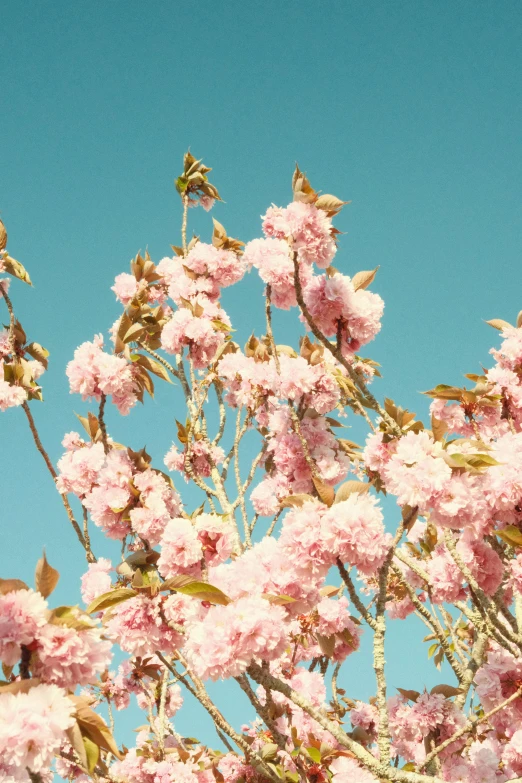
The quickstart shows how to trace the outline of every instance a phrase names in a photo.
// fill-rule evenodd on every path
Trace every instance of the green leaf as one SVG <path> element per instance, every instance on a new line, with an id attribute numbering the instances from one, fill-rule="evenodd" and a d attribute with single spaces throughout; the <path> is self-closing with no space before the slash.
<path id="1" fill-rule="evenodd" d="M 135 590 L 128 588 L 118 588 L 116 589 L 105 593 L 93 600 L 86 610 L 89 615 L 109 608 L 136 596 L 138 594 Z"/>
<path id="2" fill-rule="evenodd" d="M 431 418 L 431 427 L 435 441 L 441 441 L 448 430 L 448 426 L 447 423 L 433 416 Z"/>
<path id="3" fill-rule="evenodd" d="M 0 595 L 4 595 L 10 592 L 21 590 L 28 590 L 29 588 L 27 584 L 21 580 L 17 579 L 0 579 Z"/>
<path id="4" fill-rule="evenodd" d="M 433 389 L 422 393 L 425 395 L 436 399 L 440 399 L 456 401 L 461 401 L 463 390 L 456 387 L 443 384 L 439 384 Z"/>
<path id="5" fill-rule="evenodd" d="M 400 688 L 396 688 L 401 694 L 403 697 L 414 702 L 416 702 L 420 695 L 421 695 L 420 692 Z"/>
<path id="6" fill-rule="evenodd" d="M 219 588 L 205 582 L 194 580 L 191 577 L 183 575 L 178 575 L 167 580 L 161 586 L 161 590 L 167 589 L 174 590 L 180 593 L 203 601 L 207 601 L 214 604 L 227 605 L 230 603 L 230 598 L 223 593 Z"/>
<path id="7" fill-rule="evenodd" d="M 501 530 L 496 530 L 496 535 L 508 544 L 512 546 L 518 547 L 522 547 L 522 531 L 515 526 L 510 525 L 505 528 Z"/>
<path id="8" fill-rule="evenodd" d="M 87 762 L 87 768 L 90 774 L 92 774 L 98 762 L 100 754 L 100 750 L 97 744 L 88 737 L 84 735 L 82 738 L 85 750 Z"/>
<path id="9" fill-rule="evenodd" d="M 295 602 L 297 600 L 289 595 L 283 594 L 276 595 L 264 593 L 262 596 L 264 598 L 270 603 L 274 605 L 284 605 Z"/>
<path id="10" fill-rule="evenodd" d="M 78 630 L 86 630 L 96 627 L 90 617 L 77 606 L 61 606 L 53 609 L 48 619 L 48 623 L 55 625 L 61 625 Z"/>
<path id="11" fill-rule="evenodd" d="M 48 364 L 49 351 L 44 348 L 39 343 L 33 342 L 28 345 L 24 349 L 33 359 L 38 360 L 47 370 Z"/>
<path id="12" fill-rule="evenodd" d="M 122 756 L 117 746 L 109 728 L 100 716 L 94 712 L 87 701 L 81 697 L 69 693 L 69 698 L 74 704 L 76 708 L 76 718 L 82 734 L 82 737 L 86 737 L 100 748 L 111 752 L 116 758 L 121 760 Z"/>
<path id="13" fill-rule="evenodd" d="M 304 503 L 309 502 L 314 502 L 315 498 L 309 494 L 301 493 L 296 494 L 287 496 L 282 499 L 279 504 L 281 509 L 288 508 L 298 508 L 302 507 Z"/>
<path id="14" fill-rule="evenodd" d="M 228 333 L 234 331 L 231 327 L 222 321 L 218 319 L 213 319 L 212 322 L 213 325 L 215 330 Z"/>
<path id="15" fill-rule="evenodd" d="M 428 650 L 428 658 L 430 659 L 435 653 L 440 643 L 436 642 L 430 646 Z"/>
<path id="16" fill-rule="evenodd" d="M 319 749 L 315 747 L 311 746 L 310 747 L 306 747 L 306 752 L 315 763 L 320 763 L 321 761 L 321 754 Z"/>

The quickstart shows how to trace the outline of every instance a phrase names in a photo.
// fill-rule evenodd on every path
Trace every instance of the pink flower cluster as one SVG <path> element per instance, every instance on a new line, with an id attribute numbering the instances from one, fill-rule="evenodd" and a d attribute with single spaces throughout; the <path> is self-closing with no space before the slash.
<path id="1" fill-rule="evenodd" d="M 384 529 L 382 512 L 375 497 L 368 494 L 353 493 L 347 499 L 336 504 L 327 509 L 321 504 L 314 502 L 305 503 L 301 508 L 291 510 L 284 519 L 280 541 L 290 560 L 304 568 L 320 571 L 335 563 L 337 558 L 357 568 L 363 574 L 372 576 L 383 563 L 391 543 L 391 537 Z"/>
<path id="2" fill-rule="evenodd" d="M 0 360 L 0 410 L 5 412 L 8 408 L 20 406 L 26 401 L 28 396 L 26 391 L 23 387 L 12 384 L 4 380 L 4 362 Z"/>
<path id="3" fill-rule="evenodd" d="M 266 361 L 258 361 L 253 357 L 247 357 L 241 351 L 224 355 L 218 365 L 218 373 L 227 383 L 226 401 L 232 407 L 244 406 L 257 413 L 257 420 L 263 424 L 267 419 L 267 404 L 275 404 L 278 400 L 291 400 L 297 404 L 301 403 L 308 408 L 313 408 L 318 414 L 324 414 L 334 409 L 340 401 L 340 391 L 339 386 L 331 373 L 332 367 L 323 362 L 311 366 L 302 356 L 279 355 L 279 375 L 273 357 Z"/>
<path id="4" fill-rule="evenodd" d="M 384 302 L 379 295 L 364 289 L 355 290 L 350 278 L 338 273 L 330 277 L 325 275 L 313 277 L 303 290 L 304 300 L 310 314 L 321 331 L 327 336 L 334 336 L 340 333 L 342 353 L 348 357 L 354 354 L 363 346 L 375 338 L 380 330 L 384 306 Z"/>
<path id="5" fill-rule="evenodd" d="M 329 266 L 336 252 L 336 247 L 332 232 L 332 223 L 325 211 L 316 207 L 312 204 L 294 201 L 285 208 L 273 206 L 269 208 L 263 218 L 263 231 L 267 237 L 290 240 L 293 252 L 297 252 L 298 260 L 308 265 L 315 263 L 320 268 L 324 269 Z"/>
<path id="6" fill-rule="evenodd" d="M 100 401 L 102 394 L 109 395 L 121 414 L 127 415 L 136 402 L 138 389 L 133 376 L 133 366 L 127 362 L 125 358 L 103 352 L 103 339 L 102 335 L 97 335 L 92 342 L 85 342 L 75 350 L 74 358 L 67 366 L 66 373 L 69 380 L 71 393 L 80 393 L 83 400 L 94 399 Z"/>
<path id="7" fill-rule="evenodd" d="M 290 494 L 313 492 L 312 473 L 305 456 L 299 435 L 293 430 L 292 421 L 287 407 L 279 406 L 268 417 L 269 432 L 267 436 L 268 443 L 267 454 L 274 467 L 273 474 L 268 474 L 250 495 L 255 509 L 259 514 L 268 516 L 277 512 L 280 500 Z M 311 458 L 315 464 L 321 479 L 332 486 L 343 480 L 346 476 L 350 465 L 349 459 L 341 449 L 338 441 L 329 429 L 329 425 L 324 417 L 305 416 L 300 423 L 301 434 L 306 440 Z"/>
<path id="8" fill-rule="evenodd" d="M 81 592 L 84 603 L 88 605 L 97 597 L 109 591 L 111 587 L 111 579 L 110 572 L 112 569 L 111 561 L 106 558 L 100 558 L 97 562 L 89 564 L 88 569 L 82 576 L 81 581 Z"/>
<path id="9" fill-rule="evenodd" d="M 38 684 L 27 692 L 0 694 L 0 776 L 1 780 L 28 783 L 31 779 L 30 773 L 48 775 L 54 755 L 66 739 L 66 732 L 73 724 L 74 705 L 61 688 L 51 684 Z"/>
<path id="10" fill-rule="evenodd" d="M 213 359 L 218 349 L 224 344 L 226 333 L 230 327 L 230 320 L 218 302 L 221 290 L 239 281 L 246 271 L 247 264 L 241 255 L 233 251 L 200 242 L 196 243 L 185 257 L 164 258 L 157 266 L 156 273 L 162 276 L 170 298 L 179 306 L 163 328 L 161 340 L 163 348 L 170 354 L 181 354 L 186 346 L 195 369 L 202 369 L 208 366 Z"/>
<path id="11" fill-rule="evenodd" d="M 65 444 L 70 447 L 58 463 L 59 475 L 56 483 L 60 492 L 72 492 L 78 496 L 96 524 L 103 529 L 108 537 L 122 539 L 131 532 L 146 540 L 153 546 L 158 544 L 166 524 L 170 519 L 179 515 L 181 509 L 179 495 L 162 474 L 150 468 L 139 471 L 126 450 L 112 448 L 106 456 L 101 444 L 85 444 L 79 439 L 69 437 Z"/>
<path id="12" fill-rule="evenodd" d="M 466 723 L 466 717 L 455 705 L 441 694 L 434 694 L 422 693 L 413 704 L 409 704 L 402 696 L 392 697 L 389 701 L 390 723 L 391 735 L 395 751 L 406 760 L 418 763 L 422 761 L 426 754 L 423 740 L 431 732 L 437 731 L 441 741 L 450 737 Z M 457 749 L 453 743 L 441 754 L 448 755 Z"/>
<path id="13" fill-rule="evenodd" d="M 212 606 L 200 621 L 193 624 L 184 648 L 198 676 L 215 680 L 237 676 L 246 670 L 252 659 L 273 660 L 282 653 L 286 645 L 285 622 L 285 612 L 280 606 L 271 606 L 269 602 L 258 596 L 240 598 L 226 606 Z"/>
<path id="14" fill-rule="evenodd" d="M 28 589 L 17 589 L 0 596 L 0 659 L 5 666 L 13 667 L 22 657 L 22 647 L 28 648 L 32 655 L 32 668 L 35 675 L 44 682 L 56 684 L 72 691 L 78 685 L 85 685 L 94 681 L 98 675 L 106 669 L 112 657 L 111 644 L 102 638 L 102 629 L 96 626 L 79 629 L 65 625 L 48 623 L 47 603 L 40 594 Z"/>
<path id="15" fill-rule="evenodd" d="M 46 682 L 56 684 L 68 690 L 74 690 L 76 685 L 86 685 L 93 682 L 109 666 L 112 656 L 112 644 L 102 638 L 102 628 L 85 629 L 81 631 L 65 626 L 48 624 L 40 630 L 37 637 L 36 658 L 34 669 L 35 676 Z"/>
<path id="16" fill-rule="evenodd" d="M 146 595 L 142 594 L 128 600 L 111 610 L 107 610 L 104 614 L 104 623 L 109 637 L 118 643 L 123 650 L 133 655 L 142 657 L 153 654 L 158 650 L 164 653 L 169 653 L 182 644 L 182 637 L 167 624 L 170 618 L 166 615 L 165 598 L 161 594 L 152 598 Z"/>
<path id="17" fill-rule="evenodd" d="M 210 444 L 204 440 L 194 440 L 190 445 L 189 463 L 194 474 L 202 478 L 208 478 L 211 474 L 213 465 L 220 465 L 226 456 L 221 446 Z M 186 456 L 188 449 L 187 443 L 181 452 L 175 444 L 165 456 L 164 463 L 169 471 L 177 471 L 183 474 L 186 480 L 190 480 L 185 467 Z"/>
<path id="18" fill-rule="evenodd" d="M 0 659 L 6 666 L 14 666 L 21 657 L 21 645 L 31 645 L 47 622 L 47 603 L 40 594 L 31 590 L 15 590 L 0 596 Z"/>
<path id="19" fill-rule="evenodd" d="M 319 573 L 313 573 L 307 568 L 291 561 L 280 540 L 270 537 L 266 537 L 232 561 L 209 569 L 209 581 L 221 589 L 225 594 L 234 599 L 251 595 L 286 596 L 291 599 L 291 603 L 283 603 L 286 613 L 290 615 L 309 610 L 320 601 L 319 587 L 323 584 L 327 569 L 323 568 Z"/>
<path id="20" fill-rule="evenodd" d="M 199 316 L 195 314 L 194 308 L 182 307 L 176 310 L 170 319 L 165 325 L 162 332 L 162 346 L 168 354 L 182 354 L 184 347 L 188 347 L 190 359 L 192 360 L 195 369 L 203 369 L 211 363 L 215 356 L 218 349 L 224 344 L 226 332 L 230 326 L 230 321 L 225 311 L 211 301 L 202 298 L 195 303 L 200 305 L 203 311 Z"/>

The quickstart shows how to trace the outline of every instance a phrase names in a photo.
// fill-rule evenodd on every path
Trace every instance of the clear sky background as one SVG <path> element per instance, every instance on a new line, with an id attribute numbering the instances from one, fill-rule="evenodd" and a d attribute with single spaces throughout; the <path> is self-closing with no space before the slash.
<path id="1" fill-rule="evenodd" d="M 247 241 L 260 234 L 260 216 L 271 202 L 287 204 L 295 161 L 308 173 L 314 187 L 352 201 L 335 223 L 344 233 L 335 265 L 348 274 L 381 265 L 374 287 L 387 302 L 381 335 L 364 352 L 382 364 L 383 378 L 373 390 L 425 415 L 428 404 L 418 393 L 440 382 L 462 384 L 462 373 L 479 371 L 498 335 L 482 321 L 496 316 L 513 322 L 522 306 L 522 80 L 522 16 L 519 2 L 424 1 L 372 2 L 290 0 L 169 2 L 159 1 L 20 2 L 4 0 L 1 10 L 0 214 L 9 231 L 9 252 L 26 265 L 34 281 L 33 291 L 15 280 L 10 288 L 16 311 L 29 336 L 51 350 L 50 368 L 43 378 L 45 402 L 31 404 L 42 438 L 53 460 L 60 456 L 62 434 L 78 427 L 74 415 L 89 407 L 69 394 L 64 369 L 78 344 L 107 329 L 121 312 L 109 287 L 139 249 L 148 248 L 155 262 L 168 254 L 171 243 L 179 244 L 180 202 L 172 184 L 187 146 L 213 168 L 212 179 L 226 202 L 213 211 L 231 235 Z M 43 545 L 63 576 L 55 599 L 61 603 L 78 601 L 78 575 L 85 566 L 57 494 L 33 446 L 22 410 L 0 414 L 2 461 L 0 521 L 4 550 L 0 575 L 29 578 Z M 124 419 L 111 409 L 108 428 L 115 439 L 137 448 L 146 443 L 158 468 L 175 435 L 174 418 L 184 417 L 179 392 L 158 384 L 158 398 Z M 391 630 L 390 685 L 420 688 L 438 678 L 423 649 L 417 656 L 401 623 Z M 262 286 L 254 272 L 226 295 L 224 301 L 242 343 L 254 329 L 263 333 Z M 373 686 L 370 664 L 354 657 L 343 683 L 353 697 L 367 698 Z M 295 343 L 301 331 L 295 316 L 278 321 L 278 341 Z M 195 209 L 190 215 L 193 229 L 209 240 L 210 217 Z M 181 729 L 194 734 L 191 707 Z M 98 555 L 104 553 L 101 537 L 94 537 Z M 231 691 L 221 688 L 220 698 L 232 701 Z M 212 739 L 205 722 L 198 735 Z M 239 700 L 231 709 L 239 717 Z"/>

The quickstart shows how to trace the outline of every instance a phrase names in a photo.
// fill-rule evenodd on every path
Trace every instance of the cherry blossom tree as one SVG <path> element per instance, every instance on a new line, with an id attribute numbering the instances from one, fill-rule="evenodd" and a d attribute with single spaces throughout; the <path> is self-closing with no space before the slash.
<path id="1" fill-rule="evenodd" d="M 25 335 L 8 292 L 11 277 L 31 284 L 26 268 L 8 253 L 6 229 L 0 223 L 0 289 L 10 320 L 0 337 L 0 409 L 26 419 L 88 564 L 80 582 L 83 606 L 53 606 L 51 596 L 60 576 L 44 555 L 36 567 L 34 588 L 8 573 L 0 582 L 0 656 L 5 680 L 0 686 L 0 781 L 48 782 L 54 771 L 63 779 L 120 783 L 314 783 L 429 782 L 501 783 L 522 778 L 522 320 L 488 322 L 501 332 L 490 370 L 467 376 L 469 389 L 441 384 L 426 393 L 432 401 L 427 425 L 391 400 L 369 391 L 379 366 L 359 353 L 379 333 L 384 302 L 371 288 L 378 270 L 346 274 L 334 266 L 339 233 L 332 223 L 346 202 L 315 191 L 298 167 L 293 175 L 293 201 L 286 207 L 269 206 L 262 220 L 263 236 L 244 245 L 214 219 L 211 243 L 188 237 L 189 207 L 211 209 L 220 196 L 208 177 L 210 169 L 187 152 L 177 185 L 182 207 L 181 244 L 159 262 L 138 254 L 112 287 L 124 310 L 105 338 L 99 333 L 78 347 L 66 369 L 71 391 L 92 403 L 92 411 L 80 419 L 83 431 L 64 434 L 64 454 L 54 467 L 39 436 L 36 421 L 48 351 Z M 128 415 L 154 391 L 154 382 L 180 385 L 186 405 L 168 454 L 151 456 L 139 444 L 114 442 L 108 417 Z M 429 658 L 451 674 L 429 691 L 389 688 L 386 679 L 387 626 L 415 614 L 425 624 Z M 222 289 L 239 284 L 249 270 L 260 275 L 265 287 L 266 328 L 240 347 L 220 299 Z M 356 701 L 338 684 L 344 661 L 358 651 L 363 634 L 372 638 L 375 693 L 368 702 Z M 216 730 L 215 748 L 178 733 L 175 718 L 185 699 L 195 699 L 211 718 Z M 224 679 L 250 702 L 257 718 L 239 727 L 212 701 L 207 683 Z M 279 343 L 272 324 L 273 309 L 294 310 L 304 332 L 297 346 Z M 119 746 L 114 737 L 115 718 L 133 702 L 141 712 L 134 747 Z M 122 545 L 120 563 L 93 551 L 88 530 L 93 524 Z M 369 432 L 363 445 L 339 436 L 344 418 L 360 417 Z M 185 481 L 197 488 L 201 504 L 190 509 L 181 495 Z M 383 495 L 396 498 L 397 512 L 384 523 Z"/>

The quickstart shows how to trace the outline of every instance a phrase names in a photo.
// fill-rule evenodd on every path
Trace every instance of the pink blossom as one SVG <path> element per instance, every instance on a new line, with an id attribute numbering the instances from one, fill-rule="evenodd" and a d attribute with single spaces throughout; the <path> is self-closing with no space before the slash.
<path id="1" fill-rule="evenodd" d="M 282 595 L 291 597 L 294 601 L 285 605 L 285 612 L 294 615 L 308 610 L 320 600 L 319 589 L 323 583 L 327 568 L 318 569 L 315 573 L 304 564 L 298 566 L 288 555 L 288 551 L 281 542 L 271 537 L 266 537 L 231 562 L 214 567 L 209 568 L 209 581 L 221 589 L 230 597 L 234 599 L 250 595 Z"/>
<path id="2" fill-rule="evenodd" d="M 0 410 L 4 411 L 11 407 L 16 407 L 22 405 L 27 399 L 27 393 L 25 389 L 20 386 L 13 385 L 0 378 Z M 0 362 L 0 375 L 3 375 L 3 362 Z"/>
<path id="3" fill-rule="evenodd" d="M 304 288 L 303 297 L 311 316 L 316 324 L 326 336 L 338 335 L 339 326 L 341 326 L 342 351 L 346 355 L 351 355 L 374 338 L 380 330 L 384 303 L 379 295 L 363 289 L 355 290 L 349 277 L 338 273 L 329 278 L 325 275 L 313 277 Z"/>
<path id="4" fill-rule="evenodd" d="M 180 645 L 181 639 L 179 635 L 166 624 L 161 615 L 162 595 L 151 598 L 145 595 L 138 595 L 118 605 L 115 612 L 111 612 L 106 622 L 107 634 L 119 644 L 122 649 L 134 655 L 142 657 L 152 654 L 158 649 L 163 652 L 171 652 L 175 647 Z"/>
<path id="5" fill-rule="evenodd" d="M 329 566 L 335 562 L 335 556 L 325 548 L 324 539 L 323 519 L 327 509 L 325 505 L 317 501 L 305 502 L 301 507 L 289 510 L 284 519 L 279 541 L 286 555 L 295 566 L 301 567 L 311 572 L 326 575 Z"/>
<path id="6" fill-rule="evenodd" d="M 34 669 L 35 675 L 46 682 L 53 683 L 71 691 L 78 685 L 86 685 L 95 681 L 98 675 L 102 673 L 108 666 L 112 657 L 111 648 L 111 643 L 102 639 L 100 629 L 95 628 L 91 629 L 78 630 L 61 625 L 47 625 L 38 631 L 37 640 L 38 644 L 36 661 Z"/>
<path id="7" fill-rule="evenodd" d="M 209 196 L 203 195 L 199 197 L 199 202 L 205 211 L 210 211 L 214 205 L 215 201 L 215 199 Z"/>
<path id="8" fill-rule="evenodd" d="M 74 358 L 67 366 L 66 373 L 69 380 L 71 393 L 80 393 L 84 400 L 93 398 L 99 401 L 102 393 L 111 397 L 121 414 L 126 415 L 137 401 L 136 391 L 137 391 L 131 367 L 123 357 L 108 354 L 103 351 L 103 339 L 101 335 L 97 335 L 92 342 L 85 342 L 75 350 Z"/>
<path id="9" fill-rule="evenodd" d="M 8 694 L 0 694 L 0 760 L 7 774 L 6 780 L 29 780 L 24 774 L 27 767 L 34 773 L 48 773 L 54 754 L 65 740 L 65 731 L 73 725 L 74 704 L 66 696 L 65 692 L 55 685 L 41 684 L 30 689 L 27 693 Z"/>
<path id="10" fill-rule="evenodd" d="M 425 430 L 418 433 L 409 432 L 397 442 L 395 453 L 391 456 L 383 470 L 383 476 L 387 490 L 396 496 L 398 504 L 403 505 L 417 506 L 421 509 L 427 508 L 430 504 L 446 487 L 452 476 L 451 469 L 443 458 L 441 444 L 433 440 Z"/>
<path id="11" fill-rule="evenodd" d="M 293 202 L 284 209 L 277 207 L 272 207 L 268 209 L 264 217 L 263 230 L 267 236 L 291 238 L 293 250 L 297 251 L 299 260 L 307 264 L 315 263 L 321 268 L 327 268 L 330 264 L 336 251 L 336 246 L 331 233 L 332 229 L 331 219 L 327 215 L 325 211 L 317 208 L 312 204 L 307 204 L 300 202 Z"/>
<path id="12" fill-rule="evenodd" d="M 42 626 L 46 624 L 47 603 L 40 594 L 31 590 L 22 589 L 10 592 L 0 596 L 0 659 L 6 666 L 15 666 L 21 655 L 21 645 L 28 645 L 33 642 Z"/>
<path id="13" fill-rule="evenodd" d="M 227 287 L 241 280 L 247 268 L 247 264 L 243 257 L 230 250 L 219 249 L 211 245 L 200 242 L 197 242 L 183 261 L 184 265 L 199 275 L 212 279 L 219 288 Z"/>
<path id="14" fill-rule="evenodd" d="M 184 701 L 181 688 L 178 684 L 175 683 L 170 685 L 167 692 L 166 707 L 166 715 L 169 717 L 173 717 L 181 708 Z"/>
<path id="15" fill-rule="evenodd" d="M 70 433 L 66 441 L 66 448 L 68 449 L 58 462 L 57 466 L 59 474 L 56 483 L 58 490 L 61 494 L 71 492 L 83 499 L 92 489 L 97 480 L 98 474 L 105 462 L 105 455 L 102 443 L 84 445 L 80 441 L 78 435 L 78 442 L 74 438 L 78 433 Z"/>
<path id="16" fill-rule="evenodd" d="M 161 542 L 161 555 L 158 561 L 158 568 L 162 576 L 167 578 L 180 574 L 195 574 L 199 569 L 199 565 L 203 557 L 203 549 L 196 530 L 194 526 L 190 520 L 179 517 L 172 520 L 166 525 Z"/>
<path id="17" fill-rule="evenodd" d="M 286 637 L 284 624 L 285 614 L 283 609 L 257 596 L 252 596 L 239 599 L 228 605 L 211 607 L 204 618 L 192 626 L 185 646 L 185 650 L 197 674 L 204 679 L 209 677 L 214 680 L 236 676 L 244 672 L 253 658 L 258 657 L 264 660 L 272 660 L 282 653 L 286 643 Z"/>
<path id="18" fill-rule="evenodd" d="M 484 491 L 486 498 L 493 507 L 497 515 L 507 524 L 515 524 L 518 518 L 515 509 L 522 498 L 522 432 L 513 433 L 507 432 L 496 440 L 492 445 L 491 456 L 500 464 L 491 466 L 484 475 Z"/>
<path id="19" fill-rule="evenodd" d="M 110 590 L 111 586 L 111 578 L 109 573 L 112 569 L 111 561 L 106 558 L 99 558 L 97 562 L 90 563 L 87 570 L 82 576 L 81 581 L 82 585 L 81 587 L 82 599 L 87 606 L 97 597 Z"/>
<path id="20" fill-rule="evenodd" d="M 316 627 L 316 632 L 325 637 L 336 636 L 335 645 L 332 659 L 337 662 L 345 660 L 347 656 L 358 650 L 362 629 L 353 622 L 348 611 L 348 601 L 344 596 L 337 600 L 325 598 L 317 604 L 318 620 Z"/>
<path id="21" fill-rule="evenodd" d="M 213 465 L 218 465 L 222 463 L 225 457 L 225 453 L 221 447 L 210 444 L 203 440 L 196 440 L 191 443 L 190 448 L 190 463 L 195 474 L 203 478 L 210 477 Z M 178 471 L 185 474 L 185 452 L 179 452 L 177 445 L 173 445 L 165 456 L 164 463 L 169 471 Z"/>
<path id="22" fill-rule="evenodd" d="M 504 568 L 501 560 L 499 556 L 492 548 L 489 544 L 482 540 L 469 537 L 463 536 L 458 543 L 456 548 L 465 564 L 466 564 L 474 576 L 482 590 L 488 595 L 494 595 L 502 581 L 504 573 Z"/>
<path id="23" fill-rule="evenodd" d="M 203 555 L 207 564 L 211 566 L 215 566 L 222 562 L 226 561 L 231 554 L 234 546 L 234 534 L 231 522 L 217 515 L 202 513 L 195 518 L 195 529 L 203 551 Z"/>
<path id="24" fill-rule="evenodd" d="M 518 554 L 514 559 L 510 561 L 509 565 L 513 586 L 517 592 L 522 593 L 522 554 Z"/>
<path id="25" fill-rule="evenodd" d="M 115 283 L 111 290 L 115 292 L 117 299 L 126 307 L 136 294 L 138 289 L 138 284 L 134 275 L 126 273 L 121 273 L 115 277 Z"/>
<path id="26" fill-rule="evenodd" d="M 218 348 L 224 343 L 225 335 L 221 329 L 213 324 L 213 320 L 219 321 L 227 326 L 231 325 L 225 312 L 207 301 L 204 305 L 204 313 L 200 316 L 195 316 L 189 308 L 183 307 L 175 311 L 171 318 L 164 327 L 162 333 L 162 346 L 170 354 L 182 353 L 184 347 L 188 346 L 190 356 L 196 369 L 202 369 L 208 366 L 213 359 Z"/>
<path id="27" fill-rule="evenodd" d="M 280 490 L 280 485 L 276 478 L 265 477 L 255 488 L 249 496 L 255 511 L 262 516 L 272 516 L 279 510 L 280 506 L 279 497 L 283 494 Z"/>
<path id="28" fill-rule="evenodd" d="M 140 492 L 139 500 L 140 506 L 130 510 L 129 514 L 132 527 L 135 532 L 153 546 L 158 544 L 169 520 L 179 514 L 181 510 L 181 502 L 178 494 L 174 488 L 168 484 L 164 476 L 150 468 L 136 474 L 134 478 L 134 488 Z"/>
<path id="29" fill-rule="evenodd" d="M 245 246 L 244 261 L 257 269 L 262 280 L 271 286 L 271 300 L 275 307 L 287 310 L 297 305 L 294 281 L 294 265 L 287 242 L 283 239 L 270 238 L 264 239 L 254 239 Z M 311 277 L 311 268 L 302 265 L 299 272 L 301 282 L 304 286 Z"/>
<path id="30" fill-rule="evenodd" d="M 391 544 L 391 535 L 384 532 L 383 515 L 376 498 L 368 494 L 353 493 L 346 500 L 334 505 L 325 513 L 322 523 L 322 534 L 323 546 L 336 557 L 355 566 L 364 574 L 371 575 L 382 565 Z"/>
<path id="31" fill-rule="evenodd" d="M 378 779 L 367 770 L 363 768 L 352 758 L 340 756 L 334 759 L 330 764 L 330 770 L 333 775 L 332 779 L 334 783 L 376 783 Z"/>
<path id="32" fill-rule="evenodd" d="M 369 733 L 373 733 L 378 728 L 379 722 L 379 718 L 378 711 L 375 705 L 365 703 L 357 700 L 355 708 L 350 711 L 350 719 L 353 726 L 362 728 Z"/>
<path id="33" fill-rule="evenodd" d="M 425 563 L 424 567 L 429 575 L 433 601 L 437 603 L 453 602 L 457 600 L 463 600 L 465 597 L 465 592 L 463 586 L 463 575 L 448 551 L 444 544 L 439 544 L 432 553 L 430 560 Z"/>

